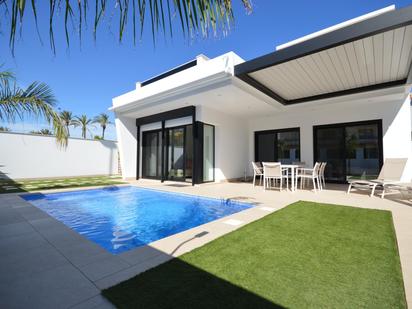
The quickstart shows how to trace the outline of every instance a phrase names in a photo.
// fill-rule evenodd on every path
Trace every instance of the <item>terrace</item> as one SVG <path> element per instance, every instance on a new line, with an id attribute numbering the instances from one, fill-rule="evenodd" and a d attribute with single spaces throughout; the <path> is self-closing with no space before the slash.
<path id="1" fill-rule="evenodd" d="M 115 113 L 118 142 L 71 139 L 65 151 L 57 150 L 54 138 L 10 133 L 0 134 L 0 143 L 7 145 L 2 152 L 0 179 L 0 298 L 4 307 L 19 308 L 172 308 L 214 307 L 259 308 L 307 307 L 348 308 L 364 307 L 405 308 L 412 305 L 412 203 L 410 182 L 412 178 L 410 92 L 412 81 L 412 6 L 397 10 L 392 6 L 354 19 L 277 47 L 275 52 L 247 61 L 232 52 L 210 59 L 204 55 L 136 85 L 134 90 L 114 98 L 111 110 Z M 347 194 L 348 180 L 353 186 L 371 191 L 397 185 L 397 192 L 385 192 L 385 200 L 366 191 Z M 264 187 L 247 181 L 257 171 L 264 180 Z M 287 183 L 286 189 L 273 190 L 270 185 L 273 180 Z M 383 168 L 391 162 L 403 161 L 402 170 Z M 305 179 L 314 187 L 296 186 Z"/>
<path id="2" fill-rule="evenodd" d="M 376 301 L 387 300 L 383 304 L 398 307 L 407 306 L 403 295 L 402 276 L 407 303 L 412 301 L 412 235 L 409 228 L 412 217 L 412 208 L 406 194 L 389 195 L 387 199 L 371 198 L 365 194 L 346 194 L 346 185 L 328 185 L 327 189 L 316 194 L 309 190 L 299 190 L 293 193 L 286 191 L 265 191 L 248 183 L 226 183 L 195 186 L 173 182 L 159 183 L 148 179 L 130 183 L 145 188 L 254 203 L 254 207 L 159 240 L 144 246 L 116 255 L 111 254 L 98 245 L 84 238 L 57 220 L 22 199 L 16 194 L 0 194 L 1 251 L 7 253 L 2 255 L 2 299 L 5 306 L 24 307 L 28 306 L 90 308 L 96 306 L 109 308 L 113 306 L 101 295 L 101 291 L 120 283 L 158 265 L 162 266 L 104 293 L 117 307 L 147 306 L 149 300 L 152 307 L 168 307 L 158 297 L 162 290 L 169 288 L 177 289 L 173 300 L 176 304 L 191 305 L 216 293 L 225 293 L 227 297 L 205 305 L 233 304 L 235 295 L 249 304 L 271 307 L 276 305 L 289 307 L 322 304 L 341 305 L 334 302 L 344 300 L 346 305 L 379 305 Z M 231 265 L 234 272 L 238 265 L 250 271 L 256 271 L 266 264 L 272 272 L 271 278 L 258 271 L 252 282 L 246 273 L 239 273 L 234 277 L 226 272 L 211 267 L 210 252 L 229 243 L 234 244 L 243 237 L 247 243 L 234 245 L 223 257 L 223 265 Z M 308 233 L 307 240 L 314 242 L 308 247 L 302 247 L 302 257 L 288 266 L 288 258 L 296 258 L 296 250 L 288 243 L 291 236 L 300 246 L 298 234 L 302 232 Z M 328 285 L 335 281 L 334 293 L 329 294 L 324 290 L 301 290 L 305 287 L 296 285 L 304 277 Z M 180 281 L 170 282 L 176 271 L 191 278 L 193 284 L 184 284 Z M 311 246 L 316 244 L 326 246 L 323 250 L 335 250 L 333 256 L 316 255 L 320 248 Z M 395 237 L 391 224 L 390 213 L 377 211 L 357 212 L 357 208 L 372 210 L 389 210 L 392 214 Z M 143 282 L 143 297 L 129 295 Z M 354 265 L 346 279 L 339 278 L 342 271 L 348 271 L 347 265 Z M 282 285 L 281 293 L 276 288 L 272 294 L 263 287 Z M 354 254 L 349 254 L 343 249 L 348 240 Z M 347 291 L 345 281 L 350 279 L 354 289 Z M 199 285 L 199 280 L 208 280 L 212 286 Z M 318 270 L 316 280 L 310 267 L 315 265 Z M 357 288 L 360 294 L 349 297 L 344 293 L 353 293 Z M 345 208 L 323 204 L 334 204 L 357 207 Z M 277 250 L 282 250 L 284 265 L 278 255 Z M 367 272 L 357 275 L 361 268 L 367 266 Z M 282 284 L 274 279 L 277 274 L 283 279 Z M 290 214 L 279 209 L 296 209 Z M 251 229 L 263 232 L 258 235 L 251 233 Z M 259 241 L 254 248 L 247 247 L 255 241 Z M 243 261 L 256 261 L 244 266 Z M 335 222 L 343 223 L 335 230 Z M 314 243 L 321 236 L 326 238 Z M 331 259 L 337 262 L 331 267 Z M 359 246 L 367 248 L 363 252 Z M 168 295 L 165 300 L 171 301 Z"/>

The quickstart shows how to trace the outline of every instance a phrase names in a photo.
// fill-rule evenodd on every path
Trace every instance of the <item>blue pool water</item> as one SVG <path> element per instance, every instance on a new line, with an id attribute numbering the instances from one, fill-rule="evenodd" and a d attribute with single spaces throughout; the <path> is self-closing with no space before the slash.
<path id="1" fill-rule="evenodd" d="M 251 207 L 251 204 L 193 196 L 127 186 L 46 194 L 31 194 L 21 196 L 23 198 L 90 240 L 95 242 L 114 254 L 120 253 L 149 243 L 168 236 L 243 210 Z"/>

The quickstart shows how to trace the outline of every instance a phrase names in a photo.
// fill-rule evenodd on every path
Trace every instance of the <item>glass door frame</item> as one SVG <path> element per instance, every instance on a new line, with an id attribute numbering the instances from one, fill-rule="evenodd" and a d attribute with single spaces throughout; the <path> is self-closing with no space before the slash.
<path id="1" fill-rule="evenodd" d="M 164 150 L 164 160 L 163 164 L 164 172 L 164 178 L 165 180 L 186 182 L 186 151 L 187 153 L 186 144 L 186 126 L 191 125 L 192 124 L 187 124 L 189 125 L 182 125 L 171 127 L 166 127 L 165 130 L 165 140 L 164 147 L 163 152 Z M 183 129 L 183 173 L 182 177 L 176 177 L 172 179 L 169 179 L 169 147 L 171 146 L 170 141 L 170 137 L 169 132 L 174 130 L 177 129 Z"/>
<path id="2" fill-rule="evenodd" d="M 201 183 L 210 183 L 215 182 L 215 175 L 216 165 L 215 160 L 216 162 L 216 157 L 215 153 L 216 151 L 215 134 L 216 136 L 215 130 L 215 126 L 211 124 L 201 122 L 201 130 L 199 129 L 199 139 L 201 136 L 201 150 L 202 152 L 200 156 L 201 158 L 201 162 L 200 164 L 202 165 L 201 172 Z M 212 158 L 213 162 L 212 172 L 213 178 L 209 180 L 204 180 L 204 130 L 204 126 L 208 126 L 212 128 L 213 132 L 212 136 L 213 150 Z"/>
<path id="3" fill-rule="evenodd" d="M 155 130 L 142 131 L 142 178 L 151 179 L 161 180 L 162 176 L 162 172 L 163 166 L 162 162 L 160 162 L 160 171 L 157 171 L 158 176 L 151 176 L 145 175 L 146 170 L 147 168 L 144 163 L 145 161 L 145 150 L 144 152 L 145 136 L 147 134 L 156 133 L 157 135 L 156 140 L 157 138 L 157 153 L 159 148 L 162 148 L 162 134 L 160 134 L 161 138 L 159 140 L 159 133 L 163 132 L 162 131 L 161 129 L 153 129 Z M 157 155 L 156 158 L 156 171 L 159 164 L 159 160 L 162 161 L 162 156 L 160 156 L 160 159 Z M 160 150 L 163 151 L 162 149 Z"/>
<path id="4" fill-rule="evenodd" d="M 313 164 L 318 161 L 317 154 L 317 149 L 318 145 L 317 140 L 317 129 L 338 128 L 343 128 L 355 126 L 368 125 L 377 125 L 378 135 L 379 165 L 379 169 L 381 169 L 383 164 L 383 138 L 382 123 L 382 119 L 377 119 L 373 120 L 361 121 L 353 122 L 337 123 L 333 124 L 319 125 L 313 126 Z M 347 183 L 346 179 L 347 173 L 346 162 L 344 162 L 343 167 L 343 177 L 345 177 L 345 180 L 328 180 L 328 182 L 335 183 Z M 346 143 L 343 143 L 343 151 L 345 155 L 345 161 L 346 159 Z M 344 134 L 343 139 L 346 140 L 345 130 L 343 130 Z"/>
<path id="5" fill-rule="evenodd" d="M 274 160 L 276 163 L 279 159 L 279 154 L 277 153 L 278 147 L 278 140 L 277 133 L 288 132 L 298 132 L 299 134 L 299 160 L 301 160 L 301 140 L 300 127 L 291 127 L 293 128 L 273 129 L 269 130 L 255 131 L 254 134 L 254 153 L 255 161 L 258 161 L 259 155 L 258 139 L 259 135 L 271 134 L 275 134 L 274 142 L 273 146 L 275 150 L 275 156 Z"/>

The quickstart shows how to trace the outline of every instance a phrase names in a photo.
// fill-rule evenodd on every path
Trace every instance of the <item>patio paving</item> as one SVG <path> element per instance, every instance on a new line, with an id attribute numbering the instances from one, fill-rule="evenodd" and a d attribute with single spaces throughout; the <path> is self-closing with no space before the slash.
<path id="1" fill-rule="evenodd" d="M 111 304 L 100 295 L 100 291 L 202 245 L 242 226 L 269 214 L 298 200 L 304 200 L 369 208 L 391 210 L 393 215 L 403 273 L 406 295 L 410 307 L 412 303 L 412 231 L 410 227 L 412 220 L 412 203 L 398 196 L 387 196 L 392 199 L 369 198 L 366 194 L 353 193 L 348 196 L 345 192 L 346 186 L 328 185 L 327 190 L 315 194 L 308 190 L 299 190 L 294 193 L 283 191 L 263 191 L 261 187 L 254 187 L 248 183 L 236 183 L 206 184 L 198 186 L 184 185 L 175 186 L 171 183 L 162 183 L 145 180 L 131 183 L 143 187 L 227 199 L 234 199 L 254 203 L 255 207 L 154 242 L 149 245 L 116 255 L 111 254 L 96 244 L 92 243 L 61 223 L 22 199 L 16 194 L 0 194 L 0 275 L 0 298 L 4 308 L 24 308 L 28 307 L 51 308 L 112 308 Z"/>

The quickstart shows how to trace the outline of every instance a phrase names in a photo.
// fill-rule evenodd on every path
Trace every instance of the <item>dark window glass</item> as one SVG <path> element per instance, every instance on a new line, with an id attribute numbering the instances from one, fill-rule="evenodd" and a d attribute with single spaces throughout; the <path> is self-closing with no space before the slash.
<path id="1" fill-rule="evenodd" d="M 294 162 L 300 161 L 300 142 L 299 131 L 295 130 L 293 131 L 286 131 L 277 133 L 277 138 L 276 142 L 277 146 L 277 155 L 275 156 L 279 162 L 286 164 L 290 164 Z"/>
<path id="2" fill-rule="evenodd" d="M 371 122 L 363 124 L 340 124 L 315 128 L 315 161 L 328 162 L 325 172 L 325 178 L 330 181 L 336 181 L 343 182 L 350 178 L 374 179 L 378 176 L 381 164 L 381 150 L 380 141 L 382 138 L 380 135 L 378 122 Z"/>
<path id="3" fill-rule="evenodd" d="M 325 178 L 329 180 L 336 181 L 343 181 L 344 167 L 344 129 L 338 127 L 336 128 L 322 128 L 317 130 L 316 139 L 317 137 L 316 161 L 324 162 L 328 162 L 325 172 Z"/>
<path id="4" fill-rule="evenodd" d="M 161 132 L 159 131 L 153 131 L 149 132 L 142 132 L 142 173 L 143 177 L 152 178 L 161 178 Z"/>
<path id="5" fill-rule="evenodd" d="M 192 125 L 188 125 L 186 126 L 185 139 L 185 175 L 186 179 L 190 179 L 191 180 L 193 173 L 193 127 Z"/>
<path id="6" fill-rule="evenodd" d="M 369 124 L 371 125 L 349 126 L 345 127 L 346 143 L 346 149 L 349 154 L 346 158 L 346 177 L 366 178 L 364 179 L 375 178 L 378 176 L 380 167 L 379 160 L 378 126 L 375 124 Z"/>
<path id="7" fill-rule="evenodd" d="M 292 129 L 288 130 L 284 130 L 263 132 L 256 132 L 255 138 L 256 148 L 256 161 L 265 162 L 271 162 L 276 161 L 281 162 L 285 164 L 289 164 L 300 160 L 300 136 L 299 129 Z"/>
<path id="8" fill-rule="evenodd" d="M 256 135 L 257 151 L 257 156 L 256 160 L 262 162 L 268 162 L 275 161 L 275 140 L 276 134 L 274 133 L 260 133 Z"/>
<path id="9" fill-rule="evenodd" d="M 168 154 L 168 160 L 167 171 L 168 179 L 175 180 L 180 180 L 184 179 L 185 175 L 184 170 L 185 166 L 184 147 L 184 127 L 180 128 L 168 129 L 168 143 L 167 147 L 168 151 L 167 156 Z"/>

